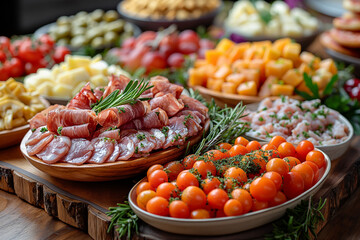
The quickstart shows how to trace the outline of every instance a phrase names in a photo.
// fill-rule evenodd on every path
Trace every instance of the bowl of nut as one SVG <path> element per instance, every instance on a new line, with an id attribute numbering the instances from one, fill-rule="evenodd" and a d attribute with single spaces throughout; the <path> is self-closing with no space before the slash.
<path id="1" fill-rule="evenodd" d="M 223 5 L 222 0 L 199 0 L 195 1 L 183 0 L 168 1 L 154 0 L 146 0 L 142 1 L 132 0 L 123 0 L 118 4 L 117 9 L 120 15 L 129 22 L 130 22 L 138 26 L 143 30 L 149 30 L 156 31 L 160 28 L 165 28 L 175 24 L 179 30 L 190 29 L 194 29 L 199 26 L 207 26 L 211 25 L 217 15 L 220 11 Z"/>

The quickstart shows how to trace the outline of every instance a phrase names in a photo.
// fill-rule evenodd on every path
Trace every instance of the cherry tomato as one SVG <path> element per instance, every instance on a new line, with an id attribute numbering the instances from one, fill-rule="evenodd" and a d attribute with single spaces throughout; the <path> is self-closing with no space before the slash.
<path id="1" fill-rule="evenodd" d="M 287 163 L 289 167 L 289 171 L 295 166 L 301 163 L 300 160 L 294 157 L 285 157 L 284 159 Z"/>
<path id="2" fill-rule="evenodd" d="M 40 42 L 43 44 L 49 45 L 49 46 L 53 47 L 55 45 L 55 41 L 49 36 L 51 35 L 45 34 L 44 34 L 40 36 L 38 40 Z"/>
<path id="3" fill-rule="evenodd" d="M 194 169 L 199 173 L 202 179 L 208 178 L 207 177 L 208 171 L 212 176 L 216 176 L 216 168 L 213 162 L 212 161 L 208 161 L 200 160 L 194 163 L 193 168 Z"/>
<path id="4" fill-rule="evenodd" d="M 197 158 L 195 154 L 191 154 L 193 155 L 189 155 L 184 158 L 182 162 L 183 165 L 185 169 L 191 169 L 196 161 Z"/>
<path id="5" fill-rule="evenodd" d="M 144 58 L 144 55 L 150 51 L 150 48 L 148 46 L 142 45 L 138 45 L 129 53 L 125 62 L 124 65 L 125 68 L 131 71 L 134 71 L 142 65 L 141 63 L 143 58 Z"/>
<path id="6" fill-rule="evenodd" d="M 162 69 L 166 68 L 167 64 L 165 58 L 158 52 L 147 52 L 144 56 L 141 61 L 141 65 L 148 70 L 146 71 L 149 72 L 150 72 L 154 70 Z"/>
<path id="7" fill-rule="evenodd" d="M 155 164 L 151 166 L 147 171 L 147 178 L 149 179 L 150 174 L 154 172 L 156 170 L 162 170 L 165 168 L 161 165 L 159 164 Z"/>
<path id="8" fill-rule="evenodd" d="M 150 174 L 148 179 L 150 184 L 153 188 L 157 188 L 160 184 L 168 181 L 168 177 L 166 172 L 163 170 L 156 170 Z"/>
<path id="9" fill-rule="evenodd" d="M 178 196 L 178 188 L 177 190 L 176 186 L 169 182 L 164 182 L 159 185 L 156 190 L 157 196 L 160 196 L 168 200 L 170 199 L 170 197 L 174 198 Z"/>
<path id="10" fill-rule="evenodd" d="M 47 67 L 47 63 L 48 64 L 45 59 L 41 59 L 40 62 L 29 62 L 25 63 L 25 71 L 27 75 L 32 73 L 36 73 L 39 68 L 43 68 Z"/>
<path id="11" fill-rule="evenodd" d="M 255 141 L 253 141 L 249 142 L 246 146 L 246 149 L 250 152 L 255 151 L 261 149 L 261 144 L 259 142 Z"/>
<path id="12" fill-rule="evenodd" d="M 280 190 L 281 189 L 282 181 L 282 177 L 279 173 L 272 171 L 268 171 L 270 172 L 266 172 L 263 176 L 265 178 L 269 179 L 273 181 L 275 185 L 277 190 Z"/>
<path id="13" fill-rule="evenodd" d="M 243 137 L 239 136 L 241 137 L 237 137 L 235 141 L 235 145 L 241 145 L 245 147 L 247 146 L 248 143 L 249 145 L 249 141 Z"/>
<path id="14" fill-rule="evenodd" d="M 11 43 L 10 39 L 4 36 L 0 36 L 0 50 L 3 51 L 9 51 L 10 49 Z"/>
<path id="15" fill-rule="evenodd" d="M 290 172 L 284 175 L 283 184 L 283 189 L 284 193 L 288 199 L 290 199 L 294 198 L 304 192 L 304 181 L 302 177 L 299 173 L 290 171 L 292 172 Z"/>
<path id="16" fill-rule="evenodd" d="M 134 37 L 130 37 L 126 39 L 122 42 L 121 47 L 123 48 L 127 48 L 131 49 L 135 47 L 136 42 L 136 38 Z"/>
<path id="17" fill-rule="evenodd" d="M 236 167 L 232 167 L 228 169 L 227 169 L 224 175 L 224 176 L 226 179 L 225 184 L 227 189 L 232 189 L 233 187 L 241 185 L 247 181 L 247 176 L 245 172 L 240 168 Z"/>
<path id="18" fill-rule="evenodd" d="M 207 152 L 203 155 L 210 160 L 211 160 L 215 161 L 220 160 L 227 157 L 227 154 L 222 152 L 223 151 L 217 150 L 211 150 Z"/>
<path id="19" fill-rule="evenodd" d="M 155 196 L 157 197 L 152 198 L 147 202 L 146 206 L 146 210 L 151 213 L 154 214 L 162 216 L 168 216 L 169 214 L 169 202 L 164 198 L 159 196 Z"/>
<path id="20" fill-rule="evenodd" d="M 277 150 L 277 147 L 274 145 L 270 144 L 267 144 L 263 145 L 261 149 L 264 150 Z"/>
<path id="21" fill-rule="evenodd" d="M 154 190 L 152 191 L 156 190 L 151 186 L 149 182 L 144 182 L 140 183 L 137 187 L 136 192 L 138 196 L 141 192 L 142 192 L 146 190 Z"/>
<path id="22" fill-rule="evenodd" d="M 199 43 L 201 48 L 204 49 L 211 49 L 215 48 L 215 43 L 212 41 L 208 39 L 200 39 Z"/>
<path id="23" fill-rule="evenodd" d="M 13 57 L 18 57 L 19 55 L 20 46 L 22 45 L 24 41 L 28 40 L 32 41 L 28 38 L 23 38 L 21 39 L 15 40 L 10 46 L 10 52 Z"/>
<path id="24" fill-rule="evenodd" d="M 195 175 L 191 173 L 187 170 L 180 172 L 176 180 L 176 183 L 179 189 L 182 190 L 183 190 L 190 186 L 199 186 L 199 183 Z"/>
<path id="25" fill-rule="evenodd" d="M 280 144 L 278 148 L 279 153 L 282 158 L 290 156 L 295 156 L 296 152 L 295 148 L 292 144 L 287 142 L 284 142 Z"/>
<path id="26" fill-rule="evenodd" d="M 55 63 L 60 63 L 64 61 L 65 60 L 65 56 L 71 53 L 69 49 L 67 47 L 63 46 L 58 46 L 55 48 L 54 55 L 52 56 Z"/>
<path id="27" fill-rule="evenodd" d="M 310 161 L 315 163 L 318 167 L 320 169 L 326 166 L 326 163 L 324 155 L 319 151 L 315 150 L 313 150 L 308 153 L 306 157 L 306 161 Z"/>
<path id="28" fill-rule="evenodd" d="M 185 61 L 184 55 L 180 53 L 172 53 L 168 58 L 167 60 L 167 64 L 171 67 L 177 68 L 181 68 L 183 65 Z"/>
<path id="29" fill-rule="evenodd" d="M 179 43 L 184 42 L 190 42 L 196 44 L 196 45 L 199 49 L 200 45 L 199 43 L 200 39 L 196 32 L 192 30 L 185 30 L 179 34 L 179 39 L 178 37 Z"/>
<path id="30" fill-rule="evenodd" d="M 238 188 L 234 190 L 231 193 L 232 198 L 237 200 L 241 203 L 243 210 L 243 212 L 244 214 L 250 211 L 252 207 L 252 202 L 253 204 L 252 198 L 249 192 L 243 189 L 240 189 Z M 249 186 L 250 188 L 250 183 Z"/>
<path id="31" fill-rule="evenodd" d="M 3 63 L 7 60 L 7 58 L 6 54 L 2 51 L 0 49 L 0 62 Z"/>
<path id="32" fill-rule="evenodd" d="M 306 161 L 302 163 L 309 165 L 312 169 L 314 173 L 314 176 L 312 185 L 316 185 L 314 184 L 318 181 L 319 177 L 319 169 L 317 165 L 313 162 L 309 161 Z"/>
<path id="33" fill-rule="evenodd" d="M 221 143 L 218 145 L 220 149 L 229 150 L 232 148 L 232 145 L 228 143 Z"/>
<path id="34" fill-rule="evenodd" d="M 266 169 L 266 163 L 265 159 L 261 156 L 257 154 L 254 155 L 254 156 L 250 158 L 253 163 L 257 166 L 260 167 L 259 173 L 261 173 L 265 171 Z"/>
<path id="35" fill-rule="evenodd" d="M 10 60 L 11 61 L 6 61 L 5 64 L 7 64 L 8 68 L 9 74 L 11 77 L 19 77 L 23 76 L 25 72 L 25 68 L 21 60 L 15 57 Z"/>
<path id="36" fill-rule="evenodd" d="M 1 64 L 0 67 L 0 81 L 6 81 L 10 76 L 9 71 L 7 66 L 3 64 Z"/>
<path id="37" fill-rule="evenodd" d="M 181 200 L 187 204 L 191 212 L 192 211 L 198 209 L 200 209 L 205 208 L 207 199 L 205 193 L 198 187 L 193 186 L 189 186 L 183 191 L 181 196 Z"/>
<path id="38" fill-rule="evenodd" d="M 197 210 L 193 210 L 190 214 L 190 218 L 193 219 L 205 219 L 210 218 L 210 212 L 205 209 L 195 209 Z"/>
<path id="39" fill-rule="evenodd" d="M 205 193 L 206 194 L 207 194 L 214 189 L 219 188 L 219 187 L 221 184 L 220 180 L 218 178 L 214 177 L 210 179 L 208 178 L 203 181 L 201 185 L 202 188 Z"/>
<path id="40" fill-rule="evenodd" d="M 159 52 L 166 58 L 167 58 L 172 54 L 176 52 L 178 48 L 178 38 L 176 34 L 172 34 L 164 37 L 161 41 L 159 45 Z"/>
<path id="41" fill-rule="evenodd" d="M 150 31 L 146 31 L 142 33 L 137 37 L 135 45 L 143 45 L 150 41 L 154 40 L 156 38 L 157 34 L 156 32 Z"/>
<path id="42" fill-rule="evenodd" d="M 279 158 L 272 158 L 266 165 L 266 171 L 270 172 L 271 171 L 279 173 L 282 176 L 288 172 L 289 172 L 289 166 L 283 159 Z"/>
<path id="43" fill-rule="evenodd" d="M 190 214 L 190 211 L 187 205 L 187 204 L 180 200 L 175 200 L 171 202 L 169 206 L 169 214 L 171 217 L 178 218 L 189 218 Z"/>
<path id="44" fill-rule="evenodd" d="M 265 209 L 269 206 L 268 202 L 260 201 L 256 199 L 253 199 L 252 207 L 252 211 L 255 211 L 253 212 L 258 211 L 264 209 Z"/>
<path id="45" fill-rule="evenodd" d="M 284 138 L 281 136 L 274 136 L 269 142 L 270 145 L 273 145 L 278 148 L 280 145 L 281 144 L 285 142 L 286 142 L 285 138 Z"/>
<path id="46" fill-rule="evenodd" d="M 225 204 L 228 200 L 229 198 L 227 192 L 221 189 L 213 189 L 207 196 L 207 201 L 211 208 L 216 209 L 223 209 Z"/>
<path id="47" fill-rule="evenodd" d="M 184 170 L 184 166 L 178 161 L 173 161 L 168 163 L 164 166 L 166 171 L 168 175 L 169 181 L 173 181 L 176 180 L 177 177 L 180 172 Z"/>
<path id="48" fill-rule="evenodd" d="M 222 217 L 226 217 L 226 216 L 223 210 L 216 210 L 216 212 L 215 217 L 218 218 Z"/>
<path id="49" fill-rule="evenodd" d="M 198 44 L 191 42 L 180 42 L 178 47 L 180 52 L 183 54 L 187 55 L 195 53 L 199 50 Z"/>
<path id="50" fill-rule="evenodd" d="M 302 177 L 304 181 L 304 188 L 305 190 L 309 189 L 312 185 L 314 181 L 314 172 L 310 166 L 306 164 L 302 163 L 303 164 L 296 165 L 291 171 L 291 172 L 295 172 L 299 173 Z"/>
<path id="51" fill-rule="evenodd" d="M 269 203 L 269 207 L 271 207 L 279 205 L 287 201 L 287 199 L 284 193 L 280 191 L 279 190 L 273 200 L 270 200 Z"/>
<path id="52" fill-rule="evenodd" d="M 226 216 L 237 216 L 243 214 L 243 209 L 242 205 L 239 201 L 234 199 L 231 199 L 227 201 L 224 206 L 224 212 Z"/>
<path id="53" fill-rule="evenodd" d="M 234 145 L 229 151 L 230 156 L 233 157 L 239 155 L 244 155 L 248 153 L 249 152 L 246 148 L 245 146 L 241 145 Z"/>
<path id="54" fill-rule="evenodd" d="M 299 158 L 300 156 L 301 161 L 305 161 L 306 160 L 306 156 L 310 151 L 314 150 L 314 146 L 310 141 L 304 140 L 299 143 L 296 148 L 296 153 L 297 151 Z"/>
<path id="55" fill-rule="evenodd" d="M 250 183 L 245 183 L 247 184 L 244 184 L 242 188 L 250 193 Z"/>
<path id="56" fill-rule="evenodd" d="M 273 199 L 275 196 L 277 192 L 277 190 L 275 184 L 272 180 L 262 177 L 260 177 L 256 179 L 250 184 L 250 192 L 252 196 L 256 199 L 260 201 L 267 202 Z"/>
<path id="57" fill-rule="evenodd" d="M 30 39 L 26 39 L 20 46 L 19 51 L 19 58 L 24 61 L 33 63 L 38 62 L 43 58 L 42 54 L 38 48 L 38 47 L 34 45 Z"/>
<path id="58" fill-rule="evenodd" d="M 141 208 L 145 210 L 146 210 L 146 205 L 148 201 L 156 196 L 156 192 L 152 190 L 146 190 L 141 192 L 140 192 L 138 196 L 137 197 L 137 205 Z"/>

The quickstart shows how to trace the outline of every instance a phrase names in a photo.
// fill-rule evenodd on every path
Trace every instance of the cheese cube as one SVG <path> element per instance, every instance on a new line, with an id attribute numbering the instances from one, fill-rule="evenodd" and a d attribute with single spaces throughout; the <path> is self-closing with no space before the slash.
<path id="1" fill-rule="evenodd" d="M 326 69 L 329 72 L 333 74 L 336 74 L 337 72 L 337 68 L 334 62 L 330 57 L 329 59 L 325 59 L 320 62 L 320 66 L 318 67 Z"/>
<path id="2" fill-rule="evenodd" d="M 292 60 L 293 62 L 298 61 L 301 50 L 301 45 L 297 43 L 288 43 L 290 44 L 285 45 L 283 50 L 282 53 L 282 57 Z"/>
<path id="3" fill-rule="evenodd" d="M 272 85 L 277 83 L 278 81 L 277 77 L 271 76 L 269 77 L 268 77 L 262 85 L 259 91 L 259 97 L 267 97 L 271 96 L 271 89 Z"/>
<path id="4" fill-rule="evenodd" d="M 92 76 L 90 79 L 90 82 L 91 86 L 96 87 L 101 86 L 105 86 L 107 85 L 109 80 L 108 79 L 107 77 L 101 74 L 97 74 L 99 75 Z"/>
<path id="5" fill-rule="evenodd" d="M 237 89 L 237 93 L 241 95 L 254 96 L 258 95 L 257 94 L 257 87 L 255 82 L 251 81 L 252 82 L 246 82 L 239 85 Z"/>
<path id="6" fill-rule="evenodd" d="M 284 96 L 289 96 L 293 95 L 294 90 L 294 86 L 290 85 L 274 84 L 272 84 L 271 89 L 271 95 L 275 96 L 286 95 Z"/>
<path id="7" fill-rule="evenodd" d="M 87 67 L 89 66 L 91 62 L 91 58 L 86 56 L 80 56 L 74 55 L 76 56 L 68 55 L 67 54 L 65 61 L 70 69 L 74 69 L 80 67 Z"/>
<path id="8" fill-rule="evenodd" d="M 265 67 L 265 73 L 267 77 L 270 76 L 274 76 L 280 79 L 282 78 L 282 77 L 288 70 L 293 68 L 293 64 L 291 60 L 280 58 L 277 60 L 272 60 L 267 63 Z"/>
<path id="9" fill-rule="evenodd" d="M 92 76 L 100 74 L 107 75 L 107 71 L 108 65 L 105 61 L 99 61 L 95 62 L 92 62 L 89 66 L 90 75 Z"/>
<path id="10" fill-rule="evenodd" d="M 89 73 L 82 67 L 80 67 L 78 68 L 64 72 L 58 75 L 56 81 L 61 84 L 65 84 L 73 87 L 77 86 L 80 82 L 85 81 L 85 82 L 89 81 L 90 77 Z"/>
<path id="11" fill-rule="evenodd" d="M 74 96 L 85 86 L 87 82 L 83 81 L 85 82 L 81 82 L 74 88 L 72 92 L 72 96 Z"/>
<path id="12" fill-rule="evenodd" d="M 237 85 L 236 87 L 235 83 L 229 82 L 225 82 L 222 84 L 222 88 L 221 91 L 225 93 L 235 94 L 236 93 Z"/>
<path id="13" fill-rule="evenodd" d="M 53 89 L 52 96 L 56 97 L 65 98 L 71 98 L 72 96 L 73 87 L 69 85 L 63 84 L 58 84 L 53 87 Z"/>
<path id="14" fill-rule="evenodd" d="M 299 85 L 303 80 L 303 74 L 297 69 L 292 69 L 288 70 L 282 78 L 282 79 L 285 83 L 286 84 L 291 85 L 295 87 Z"/>
<path id="15" fill-rule="evenodd" d="M 48 96 L 52 96 L 52 89 L 54 85 L 52 82 L 46 81 L 37 86 L 37 92 L 41 95 Z"/>
<path id="16" fill-rule="evenodd" d="M 245 75 L 241 73 L 233 73 L 231 74 L 226 77 L 226 81 L 229 82 L 233 83 L 236 87 L 240 85 L 241 83 L 245 82 L 246 78 L 245 80 Z"/>

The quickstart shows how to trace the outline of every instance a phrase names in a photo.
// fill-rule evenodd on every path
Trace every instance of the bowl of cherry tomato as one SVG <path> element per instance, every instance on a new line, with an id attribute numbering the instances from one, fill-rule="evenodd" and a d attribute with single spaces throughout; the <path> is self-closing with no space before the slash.
<path id="1" fill-rule="evenodd" d="M 237 138 L 234 145 L 227 143 L 220 143 L 217 149 L 211 150 L 202 155 L 190 155 L 179 161 L 170 162 L 164 166 L 157 164 L 148 169 L 147 176 L 135 185 L 129 193 L 129 203 L 134 212 L 146 223 L 164 231 L 181 234 L 201 235 L 205 236 L 230 234 L 252 229 L 271 222 L 279 218 L 285 213 L 287 208 L 293 208 L 303 200 L 307 199 L 319 190 L 328 176 L 331 166 L 331 162 L 328 156 L 320 150 L 316 149 L 311 143 L 305 140 L 307 144 L 300 144 L 298 148 L 285 141 L 282 137 L 277 136 L 268 144 L 263 145 L 256 141 L 249 141 L 241 136 Z"/>

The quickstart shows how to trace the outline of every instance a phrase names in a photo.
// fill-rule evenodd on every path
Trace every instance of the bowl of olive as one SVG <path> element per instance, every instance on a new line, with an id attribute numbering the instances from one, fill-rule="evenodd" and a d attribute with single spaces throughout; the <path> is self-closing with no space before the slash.
<path id="1" fill-rule="evenodd" d="M 95 49 L 102 49 L 115 46 L 120 40 L 133 36 L 138 36 L 142 31 L 135 25 L 120 18 L 118 13 L 113 10 L 105 11 L 98 9 L 88 13 L 83 11 L 79 12 L 75 15 L 69 16 L 62 16 L 58 18 L 56 22 L 48 24 L 35 31 L 34 36 L 36 38 L 44 34 L 48 34 L 55 40 L 58 45 L 64 45 L 69 46 L 70 50 L 75 51 L 83 47 L 89 46 Z"/>

